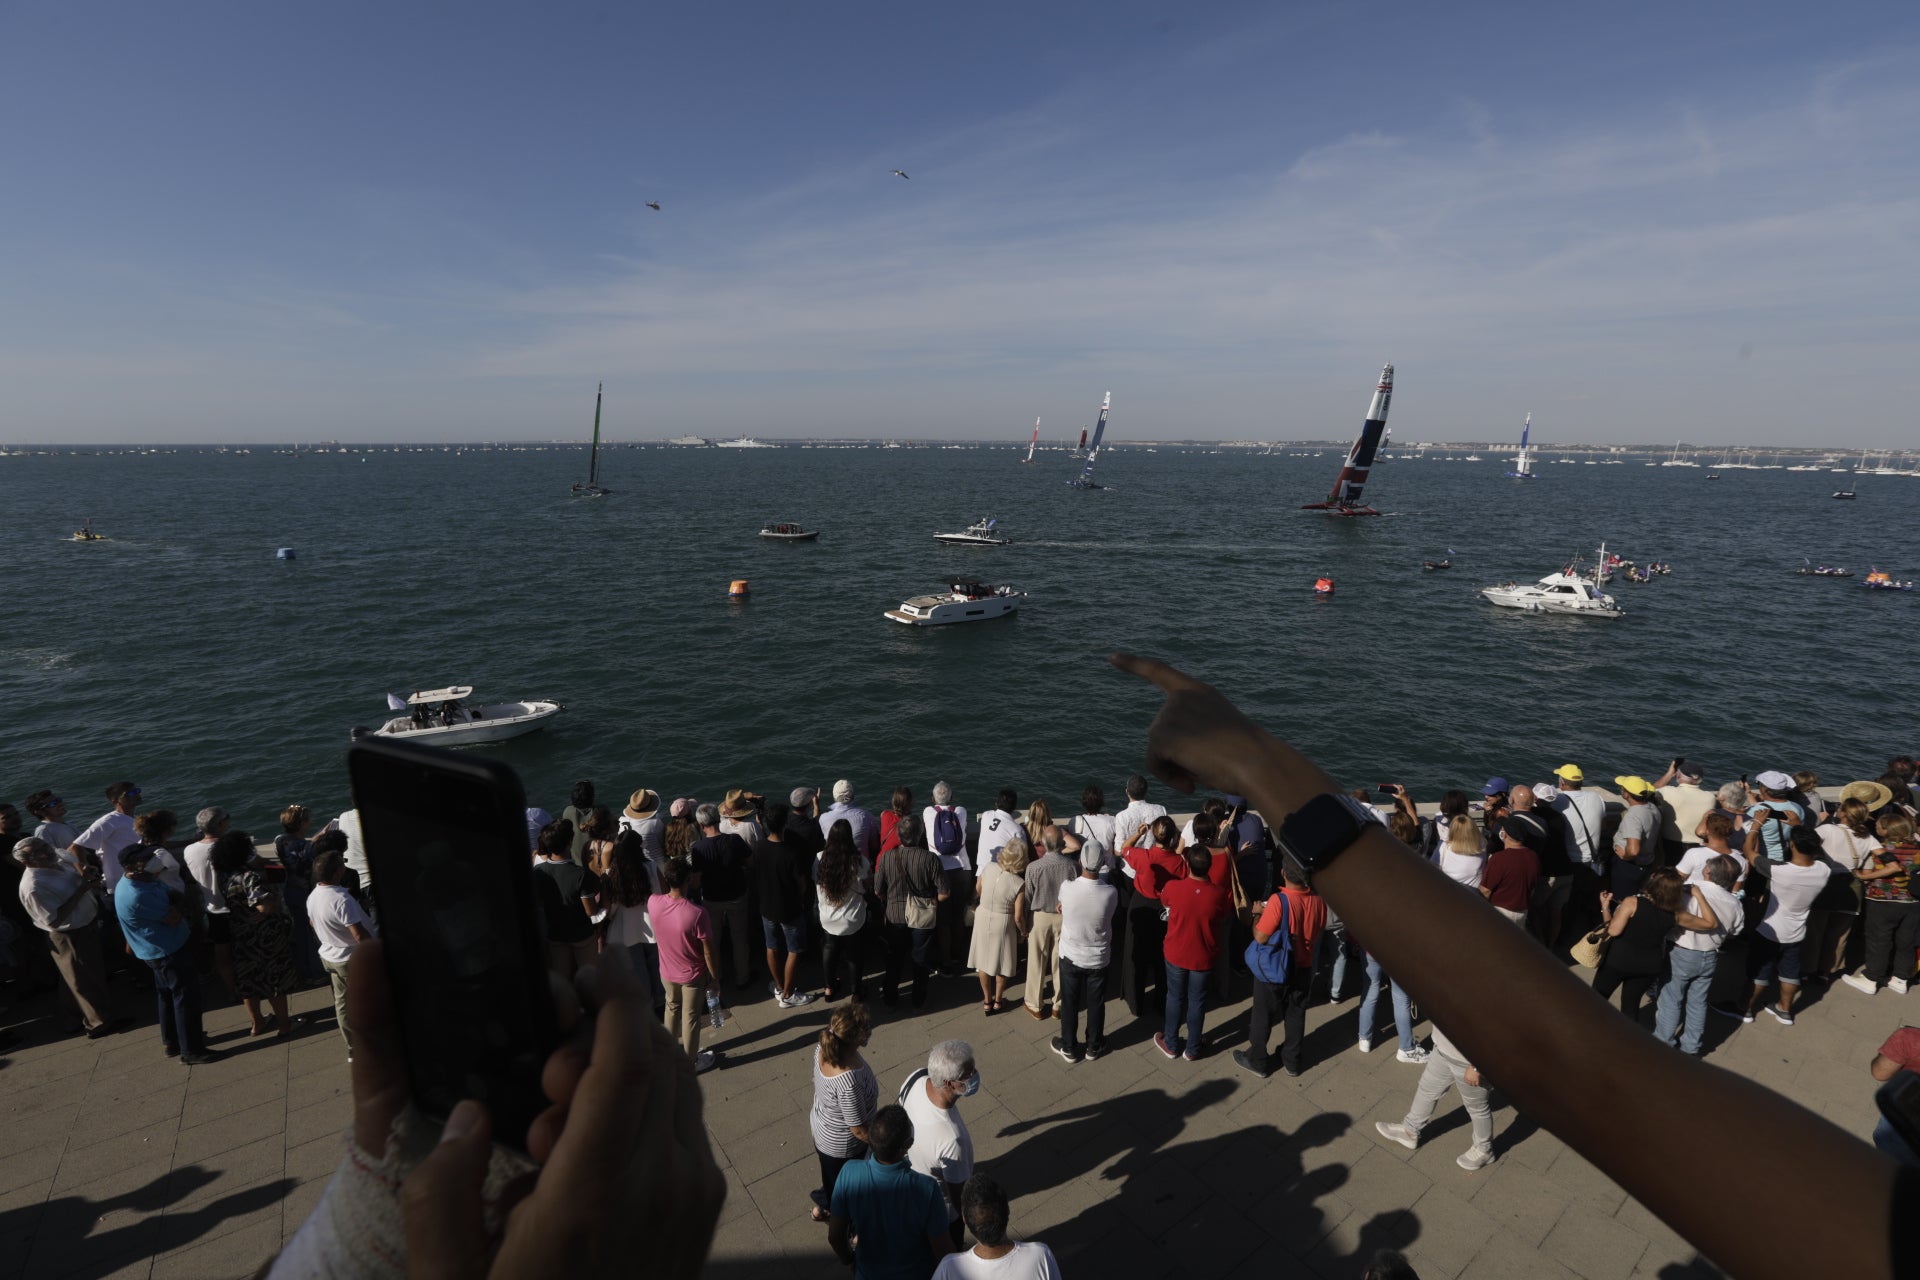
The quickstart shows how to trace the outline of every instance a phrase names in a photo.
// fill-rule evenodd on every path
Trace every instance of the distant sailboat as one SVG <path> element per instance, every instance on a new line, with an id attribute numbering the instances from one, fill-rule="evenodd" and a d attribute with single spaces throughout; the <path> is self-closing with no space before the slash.
<path id="1" fill-rule="evenodd" d="M 1103 403 L 1096 423 L 1082 473 L 1077 477 L 1067 482 L 1070 487 L 1086 490 L 1105 488 L 1092 479 L 1093 468 L 1098 458 L 1110 407 L 1111 395 L 1109 390 L 1103 397 Z"/>
<path id="2" fill-rule="evenodd" d="M 1080 432 L 1077 446 L 1073 448 L 1071 456 L 1075 458 L 1084 457 L 1088 438 L 1088 429 L 1083 427 Z"/>
<path id="3" fill-rule="evenodd" d="M 1361 505 L 1363 490 L 1384 432 L 1393 386 L 1393 367 L 1390 363 L 1384 366 L 1369 407 L 1368 414 L 1327 499 L 1322 502 L 1304 505 L 1302 509 L 1323 511 L 1332 516 L 1380 515 L 1375 508 Z"/>
<path id="4" fill-rule="evenodd" d="M 1037 417 L 1036 422 L 1030 442 L 1028 454 L 1022 461 L 1031 464 L 1034 460 L 1034 456 L 1040 431 L 1040 423 L 1041 419 Z"/>
<path id="5" fill-rule="evenodd" d="M 1533 463 L 1529 444 L 1530 428 L 1530 411 L 1523 422 L 1523 431 L 1518 451 L 1513 460 L 1515 468 L 1507 473 L 1508 477 L 1525 480 L 1535 478 L 1532 469 Z"/>
<path id="6" fill-rule="evenodd" d="M 570 487 L 573 496 L 595 498 L 607 496 L 611 491 L 597 483 L 597 459 L 600 440 L 600 425 L 603 384 L 598 384 L 596 391 L 596 403 L 590 452 L 589 476 L 585 484 L 577 482 Z"/>

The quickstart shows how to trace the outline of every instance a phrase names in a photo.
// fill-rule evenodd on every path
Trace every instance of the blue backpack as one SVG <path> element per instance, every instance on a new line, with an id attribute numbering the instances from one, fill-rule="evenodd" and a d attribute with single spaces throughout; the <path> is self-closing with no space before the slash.
<path id="1" fill-rule="evenodd" d="M 950 856 L 958 854 L 964 846 L 965 834 L 954 808 L 950 806 L 935 806 L 934 828 L 932 834 L 933 851 L 943 855 Z"/>
<path id="2" fill-rule="evenodd" d="M 1281 986 L 1287 981 L 1291 958 L 1290 906 L 1286 894 L 1282 892 L 1275 895 L 1280 902 L 1280 919 L 1272 935 L 1263 943 L 1256 939 L 1250 942 L 1244 956 L 1245 963 L 1255 978 L 1270 985 Z"/>

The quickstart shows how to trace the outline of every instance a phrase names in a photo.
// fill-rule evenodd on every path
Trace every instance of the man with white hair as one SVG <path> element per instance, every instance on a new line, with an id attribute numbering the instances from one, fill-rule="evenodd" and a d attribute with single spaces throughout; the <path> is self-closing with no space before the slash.
<path id="1" fill-rule="evenodd" d="M 926 1066 L 913 1072 L 902 1085 L 897 1099 L 913 1122 L 914 1140 L 908 1156 L 909 1164 L 917 1172 L 931 1177 L 939 1184 L 946 1201 L 953 1244 L 957 1250 L 963 1243 L 962 1192 L 975 1167 L 971 1136 L 957 1106 L 960 1099 L 977 1093 L 981 1082 L 970 1043 L 949 1039 L 933 1046 Z"/>
<path id="2" fill-rule="evenodd" d="M 1104 1055 L 1104 1008 L 1106 971 L 1111 958 L 1113 924 L 1119 900 L 1119 889 L 1099 879 L 1107 858 L 1104 848 L 1091 840 L 1082 844 L 1078 859 L 1079 877 L 1061 885 L 1058 894 L 1061 923 L 1059 951 L 1059 983 L 1056 1010 L 1063 1031 L 1051 1039 L 1050 1047 L 1070 1064 Z M 1087 1016 L 1085 1045 L 1078 1039 L 1079 1012 L 1084 1009 Z"/>
<path id="3" fill-rule="evenodd" d="M 100 1039 L 118 1028 L 110 1014 L 111 1002 L 100 935 L 98 906 L 92 889 L 99 877 L 90 867 L 84 875 L 60 859 L 54 847 L 41 838 L 28 836 L 14 844 L 11 854 L 24 870 L 19 885 L 19 899 L 36 926 L 47 934 L 49 952 L 64 984 L 67 1005 L 76 1010 L 88 1039 Z"/>
<path id="4" fill-rule="evenodd" d="M 229 813 L 220 806 L 207 806 L 197 813 L 196 823 L 200 838 L 185 848 L 183 856 L 186 872 L 198 889 L 206 917 L 206 936 L 213 946 L 215 972 L 230 989 L 237 989 L 232 959 L 232 939 L 231 918 L 212 863 L 211 852 L 215 842 L 229 831 L 231 825 Z"/>
<path id="5" fill-rule="evenodd" d="M 818 819 L 818 825 L 823 837 L 830 832 L 835 822 L 844 819 L 850 823 L 856 849 L 862 854 L 862 866 L 870 870 L 879 853 L 879 827 L 877 818 L 871 813 L 856 806 L 854 788 L 849 780 L 842 779 L 835 782 L 832 791 L 834 802 Z"/>
<path id="6" fill-rule="evenodd" d="M 1662 817 L 1661 838 L 1665 848 L 1666 865 L 1674 864 L 1684 851 L 1696 843 L 1696 830 L 1704 816 L 1715 806 L 1715 795 L 1701 786 L 1705 770 L 1699 763 L 1682 758 L 1674 758 L 1667 771 L 1654 781 Z"/>
<path id="7" fill-rule="evenodd" d="M 952 787 L 944 780 L 937 782 L 932 791 L 933 803 L 923 809 L 921 816 L 926 846 L 937 856 L 946 893 L 939 899 L 937 933 L 939 969 L 945 974 L 962 973 L 966 942 L 964 930 L 965 910 L 973 895 L 972 863 L 967 850 L 968 809 L 954 802 Z"/>

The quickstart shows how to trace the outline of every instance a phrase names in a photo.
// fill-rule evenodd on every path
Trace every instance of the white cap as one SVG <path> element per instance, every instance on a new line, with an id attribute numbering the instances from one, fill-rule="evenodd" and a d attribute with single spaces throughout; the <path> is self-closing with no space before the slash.
<path id="1" fill-rule="evenodd" d="M 832 791 L 835 802 L 846 803 L 852 802 L 854 795 L 854 790 L 850 780 L 842 779 L 835 782 Z"/>

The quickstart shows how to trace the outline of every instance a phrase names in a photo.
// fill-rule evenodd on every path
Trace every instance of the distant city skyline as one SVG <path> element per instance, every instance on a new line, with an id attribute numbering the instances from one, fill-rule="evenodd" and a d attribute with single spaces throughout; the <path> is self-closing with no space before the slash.
<path id="1" fill-rule="evenodd" d="M 0 443 L 583 440 L 603 381 L 612 442 L 703 436 L 1023 440 L 1039 414 L 1044 441 L 1076 436 L 1111 389 L 1113 439 L 1346 440 L 1384 361 L 1398 366 L 1392 423 L 1398 440 L 1503 442 L 1531 411 L 1534 442 L 1900 450 L 1914 438 L 1904 407 L 1920 399 L 1919 316 L 1911 298 L 1920 210 L 1920 11 L 1784 4 L 1588 10 L 1229 3 L 1189 12 L 1129 3 L 924 10 L 874 5 L 667 10 L 477 4 L 447 15 L 351 2 L 309 10 L 188 3 L 156 9 L 19 4 L 0 10 L 0 108 L 11 122 L 0 189 Z"/>

